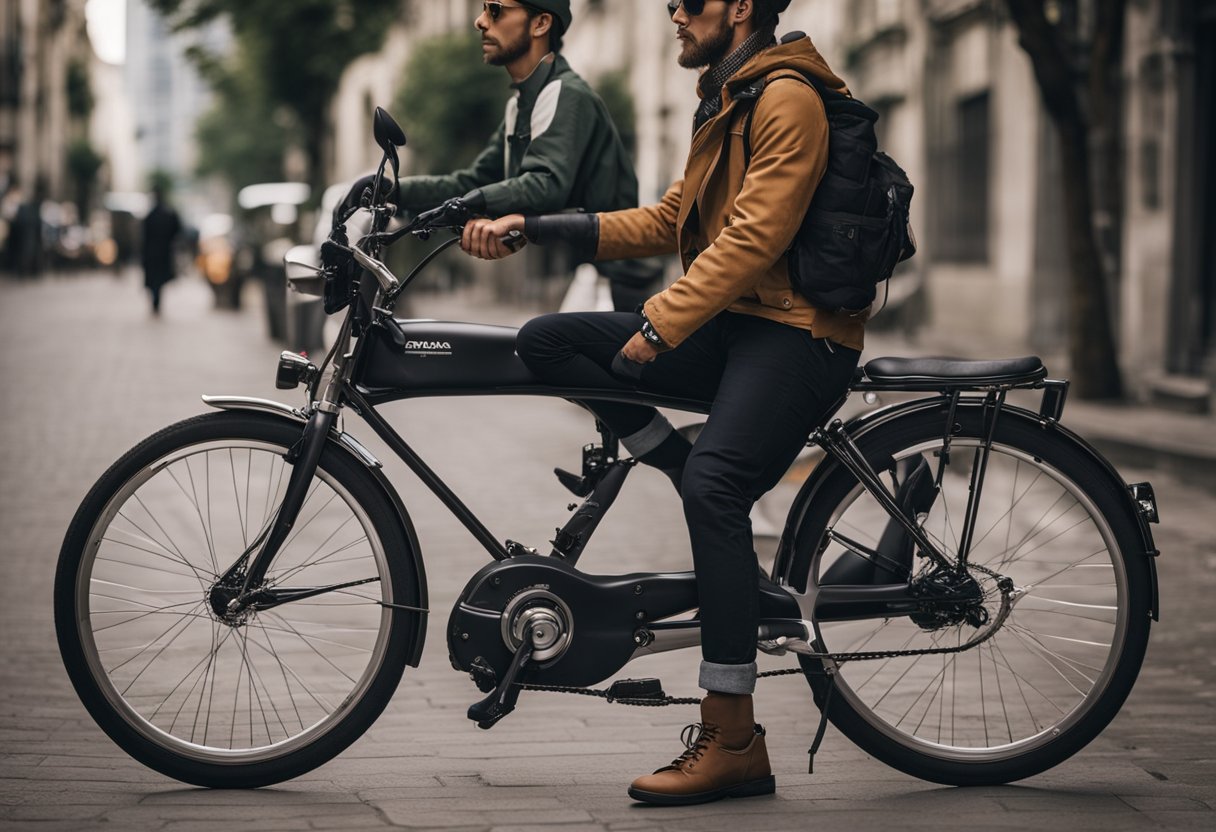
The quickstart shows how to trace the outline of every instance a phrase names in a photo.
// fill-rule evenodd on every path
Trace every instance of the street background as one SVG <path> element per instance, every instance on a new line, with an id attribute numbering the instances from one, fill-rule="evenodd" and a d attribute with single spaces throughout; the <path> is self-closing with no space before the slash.
<path id="1" fill-rule="evenodd" d="M 1120 467 L 1127 480 L 1152 479 L 1164 522 L 1156 528 L 1163 608 L 1139 682 L 1119 717 L 1093 745 L 1054 771 L 1005 788 L 951 789 L 914 780 L 870 759 L 830 729 L 813 776 L 806 773 L 806 751 L 817 724 L 808 689 L 797 676 L 763 681 L 757 695 L 758 718 L 766 724 L 778 786 L 777 797 L 668 810 L 635 806 L 624 793 L 629 781 L 677 756 L 679 729 L 696 718 L 695 707 L 628 708 L 582 697 L 525 692 L 518 711 L 487 733 L 476 728 L 463 713 L 482 694 L 447 662 L 442 623 L 466 579 L 488 559 L 471 537 L 369 432 L 347 424 L 380 457 L 414 518 L 426 560 L 434 615 L 421 668 L 408 669 L 392 705 L 367 734 L 335 761 L 298 780 L 254 792 L 216 792 L 183 787 L 128 759 L 93 723 L 75 696 L 59 661 L 53 632 L 51 590 L 57 552 L 72 514 L 93 481 L 128 447 L 166 424 L 204 411 L 203 392 L 263 396 L 297 403 L 272 388 L 278 346 L 266 338 L 256 295 L 241 313 L 217 314 L 202 280 L 184 277 L 167 287 L 163 318 L 146 315 L 138 274 L 58 275 L 33 283 L 0 282 L 0 366 L 11 405 L 0 449 L 0 633 L 0 828 L 58 830 L 115 828 L 144 830 L 401 828 L 614 830 L 977 829 L 1078 829 L 1211 828 L 1216 819 L 1216 672 L 1210 648 L 1216 627 L 1210 612 L 1216 577 L 1211 531 L 1216 496 L 1164 472 Z M 561 401 L 515 398 L 422 400 L 390 406 L 386 412 L 401 432 L 497 535 L 543 547 L 569 501 L 550 469 L 577 464 L 579 448 L 595 437 L 583 412 Z M 665 478 L 644 468 L 634 474 L 581 564 L 590 571 L 681 570 L 692 564 L 678 504 Z M 534 310 L 487 304 L 477 292 L 436 296 L 416 312 L 439 317 L 517 324 Z M 696 650 L 649 658 L 627 667 L 626 676 L 658 675 L 671 695 L 696 696 Z M 1063 422 L 1086 435 L 1087 420 L 1069 411 Z M 763 656 L 764 670 L 785 665 Z"/>

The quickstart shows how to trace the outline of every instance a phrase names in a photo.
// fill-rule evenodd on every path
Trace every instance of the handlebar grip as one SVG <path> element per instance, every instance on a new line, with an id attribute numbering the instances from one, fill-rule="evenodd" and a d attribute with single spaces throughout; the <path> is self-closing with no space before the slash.
<path id="1" fill-rule="evenodd" d="M 508 248 L 512 253 L 517 252 L 527 244 L 527 240 L 521 232 L 517 230 L 510 232 L 501 239 L 502 244 Z"/>

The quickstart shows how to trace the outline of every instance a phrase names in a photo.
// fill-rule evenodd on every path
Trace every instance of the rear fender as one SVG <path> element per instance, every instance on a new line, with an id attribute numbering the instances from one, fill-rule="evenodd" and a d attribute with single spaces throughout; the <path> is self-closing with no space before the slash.
<path id="1" fill-rule="evenodd" d="M 334 429 L 330 438 L 334 445 L 355 458 L 366 468 L 394 509 L 397 520 L 409 547 L 409 563 L 413 578 L 412 586 L 417 588 L 412 595 L 402 601 L 405 605 L 428 611 L 428 592 L 424 565 L 416 532 L 411 519 L 399 496 L 383 472 L 381 462 L 352 436 Z M 218 409 L 252 411 L 303 426 L 309 418 L 303 411 L 275 401 L 260 398 L 225 396 L 203 396 L 203 402 Z M 414 667 L 419 665 L 424 646 L 428 615 L 419 613 L 419 624 L 407 657 L 407 664 Z M 388 553 L 391 558 L 396 553 Z"/>
<path id="2" fill-rule="evenodd" d="M 1001 412 L 1001 418 L 1018 420 L 1052 431 L 1097 465 L 1123 497 L 1125 507 L 1140 533 L 1144 556 L 1148 563 L 1151 585 L 1151 614 L 1154 621 L 1159 620 L 1159 599 L 1156 557 L 1160 554 L 1154 544 L 1146 510 L 1134 498 L 1132 489 L 1107 459 L 1083 439 L 1054 420 L 1025 409 L 1006 405 Z M 834 459 L 828 458 L 817 467 L 803 484 L 791 506 L 779 544 L 771 576 L 773 582 L 804 589 L 805 576 L 813 553 L 804 552 L 800 557 L 797 537 L 808 510 L 820 489 L 841 466 Z M 894 420 L 937 409 L 944 411 L 950 406 L 950 396 L 937 396 L 894 405 L 856 417 L 846 424 L 846 430 L 854 440 Z M 961 398 L 957 408 L 981 409 L 985 400 L 977 398 Z"/>

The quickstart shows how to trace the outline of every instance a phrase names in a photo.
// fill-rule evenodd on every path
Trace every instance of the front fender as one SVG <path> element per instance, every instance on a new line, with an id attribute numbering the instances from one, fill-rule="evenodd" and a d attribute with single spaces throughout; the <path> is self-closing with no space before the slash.
<path id="1" fill-rule="evenodd" d="M 398 494 L 384 474 L 379 460 L 353 437 L 336 429 L 331 432 L 331 438 L 337 446 L 357 459 L 364 465 L 394 509 L 396 516 L 410 549 L 410 566 L 417 589 L 415 597 L 406 599 L 406 604 L 425 610 L 429 609 L 427 581 L 420 546 L 414 525 Z M 249 397 L 227 396 L 202 396 L 203 401 L 209 406 L 225 410 L 245 410 L 265 414 L 303 426 L 308 420 L 308 415 L 299 409 L 271 400 Z M 419 615 L 419 624 L 407 658 L 407 665 L 418 667 L 424 647 L 428 615 Z"/>
<path id="2" fill-rule="evenodd" d="M 1148 520 L 1133 496 L 1132 490 L 1110 462 L 1085 440 L 1056 421 L 1022 408 L 1007 405 L 1002 408 L 1000 419 L 1009 418 L 1031 423 L 1044 430 L 1051 430 L 1098 466 L 1122 494 L 1126 509 L 1135 520 L 1143 545 L 1143 552 L 1148 564 L 1151 586 L 1151 613 L 1154 621 L 1159 620 L 1159 597 L 1156 558 L 1160 553 L 1155 546 Z M 804 518 L 818 491 L 840 466 L 835 460 L 828 458 L 816 468 L 801 487 L 791 506 L 779 544 L 771 576 L 773 581 L 789 585 L 791 577 L 802 564 L 796 563 L 798 548 L 795 543 Z M 926 411 L 947 408 L 951 398 L 947 396 L 936 396 L 894 405 L 856 417 L 844 426 L 854 441 L 894 420 Z M 956 407 L 978 409 L 984 406 L 983 398 L 961 398 Z"/>

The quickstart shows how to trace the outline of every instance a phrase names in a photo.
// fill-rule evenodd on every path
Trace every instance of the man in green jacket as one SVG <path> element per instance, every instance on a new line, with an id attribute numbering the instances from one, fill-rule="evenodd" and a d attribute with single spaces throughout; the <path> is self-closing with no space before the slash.
<path id="1" fill-rule="evenodd" d="M 572 20 L 570 0 L 486 1 L 474 24 L 481 34 L 484 62 L 506 68 L 517 94 L 507 102 L 504 120 L 484 150 L 468 168 L 445 175 L 407 177 L 400 180 L 400 208 L 415 212 L 433 208 L 452 198 L 461 198 L 473 214 L 497 217 L 513 213 L 550 213 L 570 209 L 600 212 L 637 207 L 638 185 L 632 162 L 602 101 L 560 54 L 562 39 Z M 637 261 L 616 261 L 596 266 L 611 282 L 614 307 L 631 312 L 654 292 L 661 270 Z M 375 177 L 358 179 L 337 211 L 344 212 L 357 204 Z"/>

